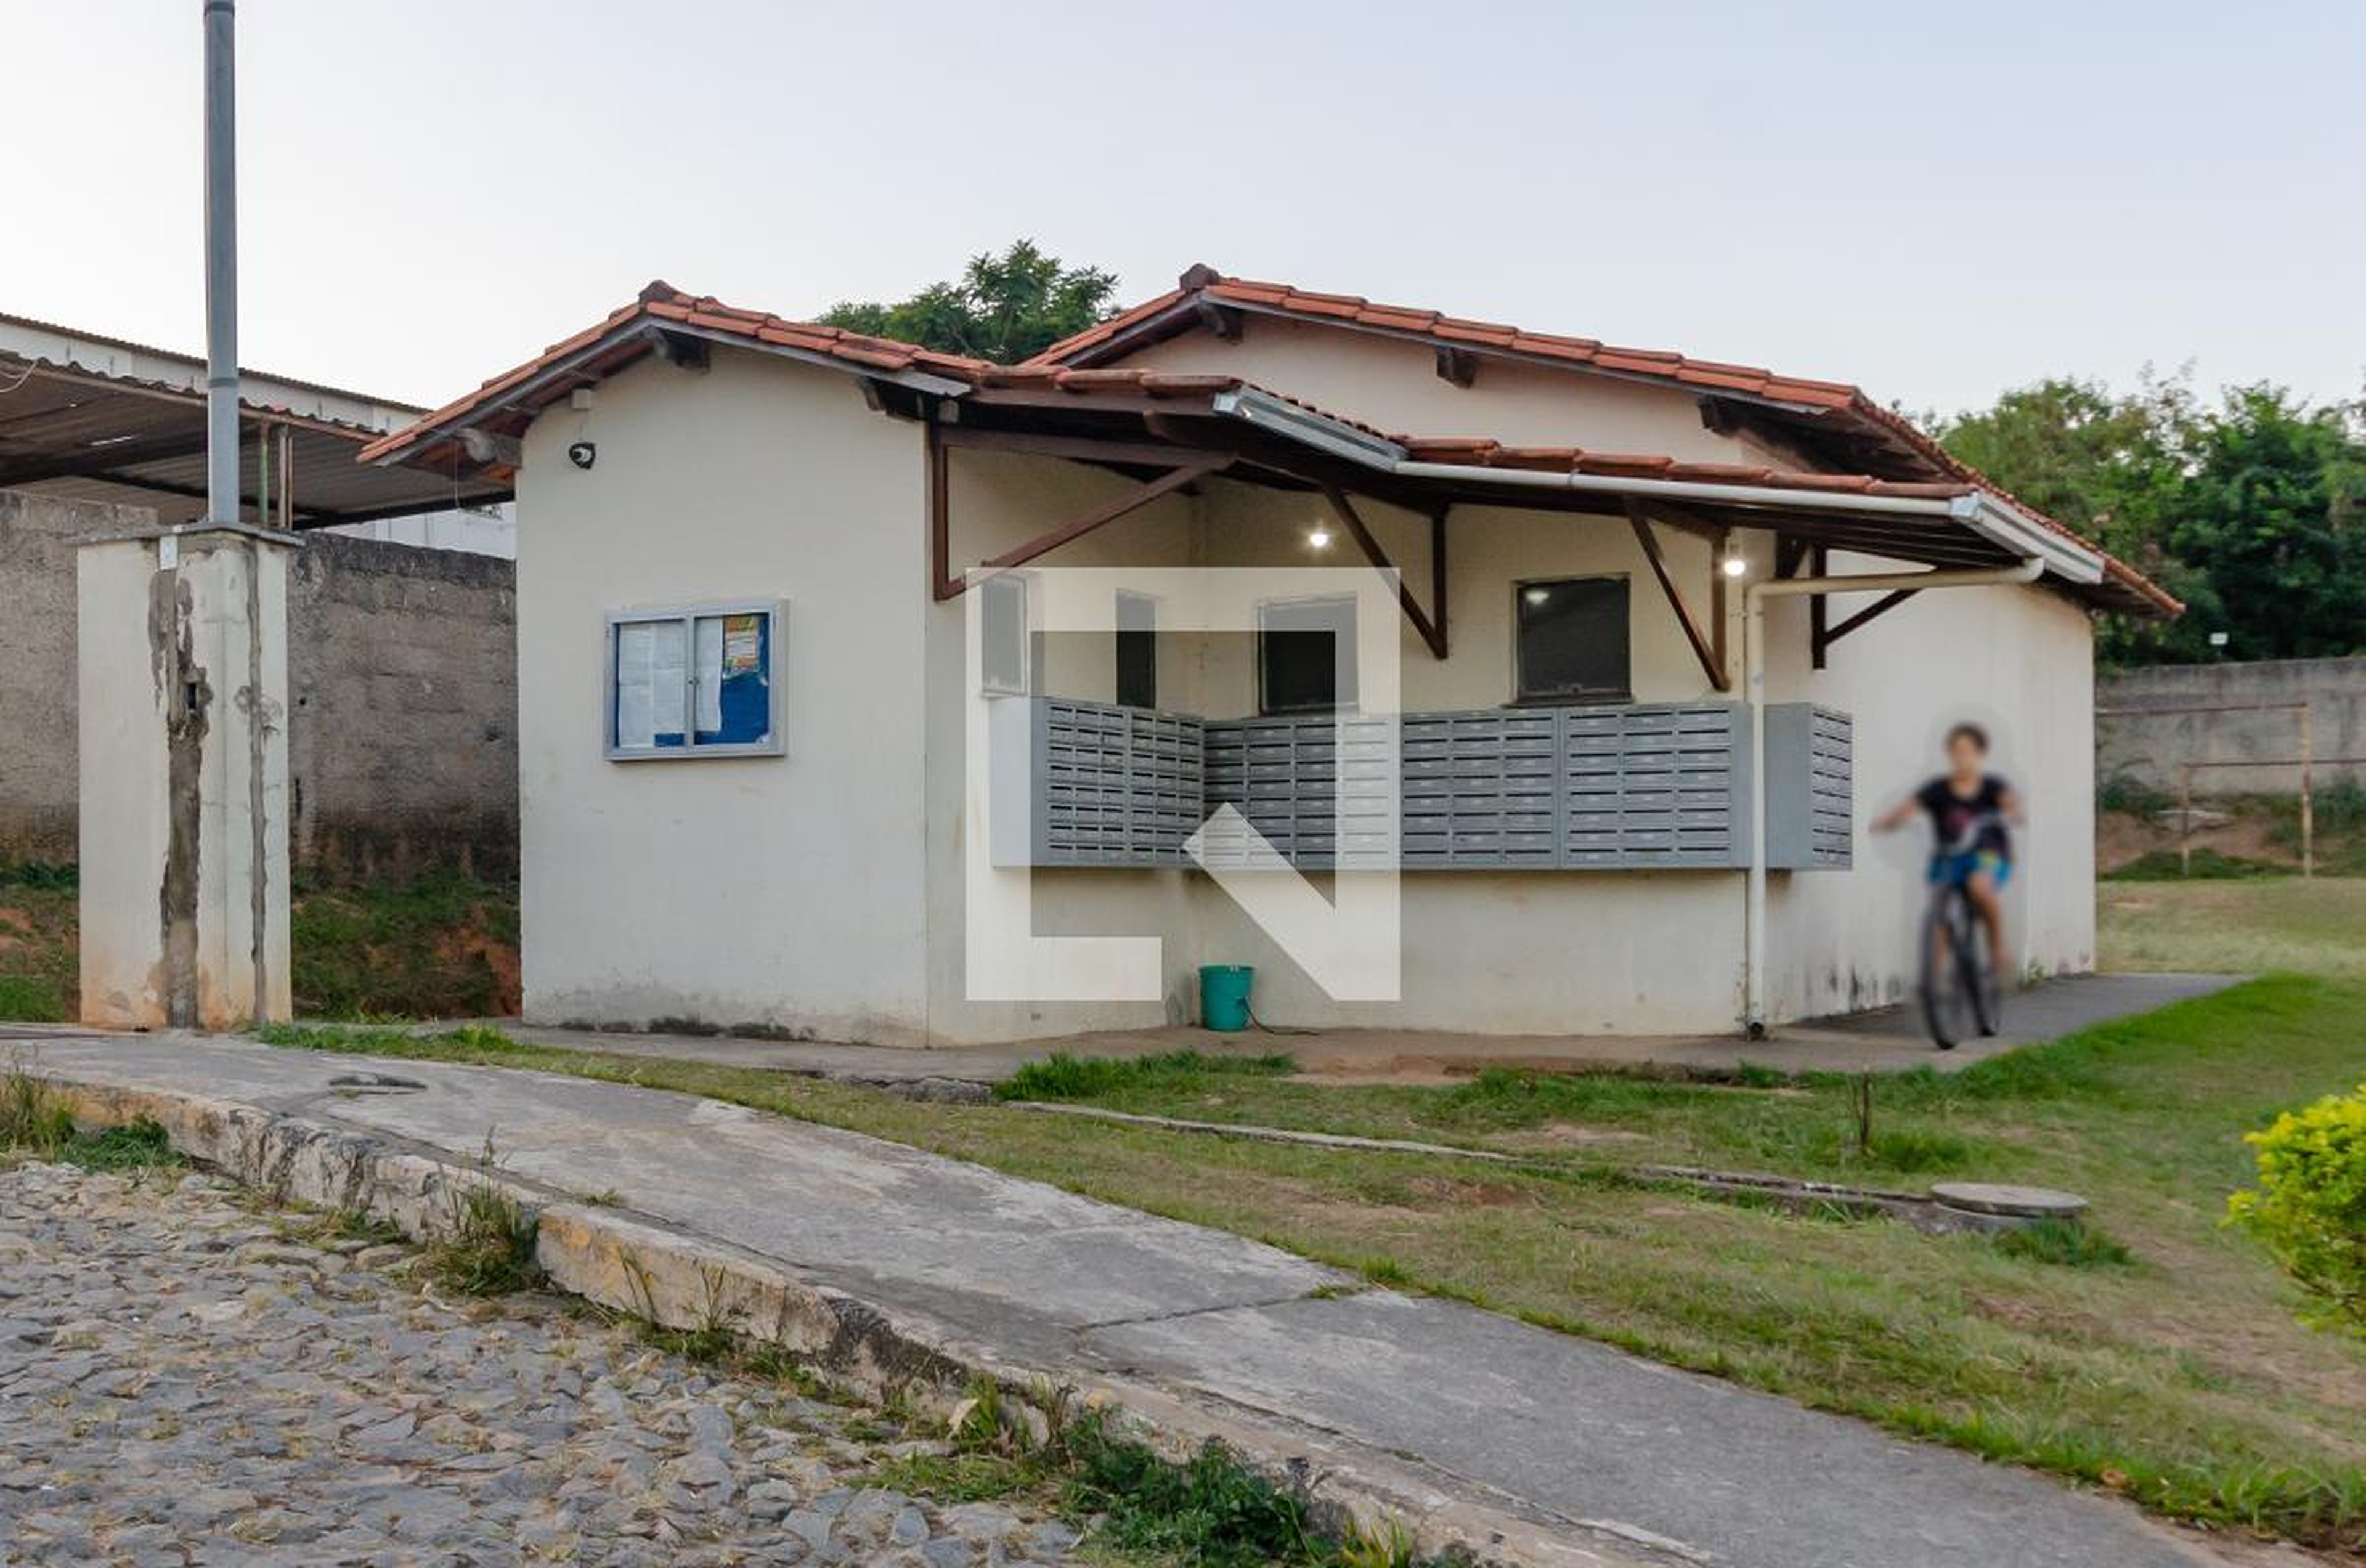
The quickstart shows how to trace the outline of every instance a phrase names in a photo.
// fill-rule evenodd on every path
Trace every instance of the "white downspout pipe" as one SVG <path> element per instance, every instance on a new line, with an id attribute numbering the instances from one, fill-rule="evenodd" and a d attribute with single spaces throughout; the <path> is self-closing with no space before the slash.
<path id="1" fill-rule="evenodd" d="M 1745 981 L 1744 1028 L 1749 1038 L 1763 1038 L 1766 1032 L 1765 962 L 1767 899 L 1763 604 L 1766 599 L 1839 592 L 1927 590 L 2034 582 L 2045 571 L 2044 561 L 2029 558 L 2011 567 L 1767 579 L 1746 584 L 1742 597 L 1743 688 L 1749 711 L 1750 740 L 1751 848 L 1747 874 L 1744 942 Z"/>

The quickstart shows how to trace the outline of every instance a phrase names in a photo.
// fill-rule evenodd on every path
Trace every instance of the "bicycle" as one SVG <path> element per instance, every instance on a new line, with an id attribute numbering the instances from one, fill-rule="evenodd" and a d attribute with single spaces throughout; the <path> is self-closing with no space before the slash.
<path id="1" fill-rule="evenodd" d="M 1938 1049 L 1950 1050 L 1973 1032 L 1991 1037 L 2002 1029 L 2002 1001 L 1995 954 L 1989 951 L 1988 931 L 1961 878 L 1949 874 L 1933 883 L 1921 923 L 1919 991 L 1927 1031 Z M 1997 819 L 1991 813 L 1968 823 L 1955 847 L 1940 850 L 1937 859 L 1949 861 L 1970 852 L 1984 828 Z"/>

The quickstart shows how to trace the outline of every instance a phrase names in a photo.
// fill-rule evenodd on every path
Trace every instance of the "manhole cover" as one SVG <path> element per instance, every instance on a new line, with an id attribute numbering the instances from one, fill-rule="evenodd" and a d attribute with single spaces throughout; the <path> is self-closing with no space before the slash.
<path id="1" fill-rule="evenodd" d="M 2026 1219 L 2051 1218 L 2075 1221 L 2090 1207 L 2086 1199 L 2067 1192 L 2028 1186 L 1971 1182 L 1949 1182 L 1933 1185 L 1931 1196 L 1945 1206 L 1972 1213 Z"/>
<path id="2" fill-rule="evenodd" d="M 376 1072 L 357 1072 L 334 1076 L 329 1080 L 331 1089 L 348 1094 L 400 1094 L 422 1091 L 427 1086 L 420 1081 Z"/>

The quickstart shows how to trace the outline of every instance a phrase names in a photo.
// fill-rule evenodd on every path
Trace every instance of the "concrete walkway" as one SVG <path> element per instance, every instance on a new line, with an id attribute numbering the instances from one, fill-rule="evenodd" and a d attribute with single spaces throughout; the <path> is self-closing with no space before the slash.
<path id="1" fill-rule="evenodd" d="M 547 1197 L 544 1242 L 604 1226 L 652 1257 L 669 1247 L 720 1272 L 760 1267 L 833 1308 L 839 1338 L 885 1336 L 940 1368 L 984 1367 L 1094 1390 L 1177 1433 L 1219 1433 L 1267 1463 L 1303 1462 L 1328 1495 L 1384 1500 L 1422 1524 L 1425 1544 L 1459 1538 L 1493 1558 L 1534 1564 L 1716 1563 L 1733 1568 L 2166 1568 L 2215 1561 L 2203 1541 L 2046 1481 L 1460 1305 L 1388 1293 L 1257 1243 L 1117 1208 L 895 1145 L 665 1092 L 524 1072 L 309 1055 L 233 1040 L 151 1036 L 44 1040 L 37 1069 L 121 1113 L 159 1112 L 180 1139 L 276 1181 L 377 1156 L 466 1161 L 492 1138 L 509 1171 Z M 340 1092 L 331 1078 L 374 1069 L 422 1087 L 390 1094 Z"/>
<path id="2" fill-rule="evenodd" d="M 1186 1027 L 1081 1034 L 1043 1041 L 922 1050 L 818 1042 L 786 1043 L 724 1036 L 627 1033 L 534 1026 L 490 1019 L 513 1038 L 557 1047 L 670 1057 L 783 1071 L 884 1086 L 920 1082 L 989 1084 L 1052 1054 L 1130 1057 L 1187 1048 L 1211 1054 L 1290 1053 L 1308 1075 L 1340 1081 L 1441 1082 L 1491 1065 L 1566 1070 L 1591 1066 L 1662 1066 L 1698 1071 L 1727 1071 L 1748 1063 L 1797 1071 L 1895 1071 L 1924 1066 L 1950 1072 L 2005 1051 L 2222 989 L 2242 977 L 2218 975 L 2124 974 L 2067 977 L 2024 988 L 2009 999 L 2006 1032 L 1944 1054 L 1932 1048 L 1913 1007 L 1896 1007 L 1783 1027 L 1758 1043 L 1739 1036 L 1495 1036 L 1406 1030 L 1346 1029 L 1304 1032 L 1222 1034 Z"/>

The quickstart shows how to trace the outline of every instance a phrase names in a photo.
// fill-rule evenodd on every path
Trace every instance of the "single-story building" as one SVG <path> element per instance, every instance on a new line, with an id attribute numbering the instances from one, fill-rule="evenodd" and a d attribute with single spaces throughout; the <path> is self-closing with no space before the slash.
<path id="1" fill-rule="evenodd" d="M 917 1045 L 1187 1022 L 1200 964 L 1255 964 L 1257 1013 L 1276 1022 L 1531 1033 L 1730 1031 L 1894 1001 L 1910 982 L 1917 853 L 1865 846 L 1861 823 L 1932 770 L 1947 724 L 1980 718 L 2031 805 L 2012 921 L 2025 966 L 2057 973 L 2092 965 L 2092 617 L 2179 608 L 2137 572 L 1998 490 L 1855 388 L 1236 279 L 1194 266 L 1173 290 L 1010 367 L 740 310 L 656 283 L 603 321 L 366 450 L 364 459 L 516 490 L 524 1006 L 538 1021 L 735 1027 Z M 1193 857 L 1187 841 L 1205 814 L 1229 804 L 1317 884 L 1395 876 L 1403 943 L 1393 999 L 1339 999 L 1309 976 Z M 1127 1000 L 1012 996 L 967 972 L 978 892 L 1023 886 L 1037 934 L 1159 938 L 1156 980 Z M 1396 571 L 1397 716 L 1365 700 L 1349 653 L 1375 623 L 1332 595 L 1290 591 L 1286 570 L 1369 564 Z M 1277 574 L 1238 629 L 1207 629 L 1123 575 L 1222 567 Z M 1068 567 L 1115 569 L 1098 630 L 1042 630 L 1042 578 Z M 1399 813 L 1361 836 L 1346 801 L 1369 775 Z M 980 818 L 976 734 L 993 738 L 993 821 Z"/>

